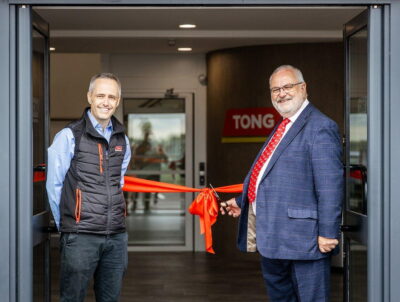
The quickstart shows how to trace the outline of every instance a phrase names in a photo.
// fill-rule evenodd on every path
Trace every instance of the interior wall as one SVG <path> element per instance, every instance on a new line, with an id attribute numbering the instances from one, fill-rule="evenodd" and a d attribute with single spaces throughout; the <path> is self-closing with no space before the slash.
<path id="1" fill-rule="evenodd" d="M 86 95 L 91 77 L 96 74 L 102 71 L 102 63 L 100 54 L 70 53 L 51 53 L 50 58 L 50 112 L 51 122 L 50 137 L 51 141 L 56 133 L 72 120 L 79 118 L 82 114 L 84 108 L 88 106 L 87 97 Z"/>
<path id="2" fill-rule="evenodd" d="M 195 93 L 196 101 L 196 110 L 200 110 L 198 117 L 205 125 L 205 115 L 206 87 L 199 83 L 198 76 L 206 73 L 205 55 L 177 54 L 170 55 L 152 54 L 131 54 L 104 54 L 102 57 L 102 65 L 103 69 L 114 73 L 121 79 L 123 96 L 160 94 L 164 94 L 167 89 L 173 88 L 175 93 Z M 121 111 L 116 114 L 122 117 Z"/>
<path id="3" fill-rule="evenodd" d="M 344 72 L 343 43 L 313 43 L 311 44 L 293 44 L 258 46 L 229 49 L 212 52 L 207 57 L 208 81 L 207 104 L 207 122 L 208 130 L 207 134 L 208 174 L 209 182 L 216 186 L 234 184 L 242 182 L 262 144 L 258 143 L 221 143 L 225 114 L 228 109 L 235 108 L 272 107 L 269 94 L 268 78 L 276 67 L 285 64 L 290 64 L 301 69 L 307 85 L 310 102 L 338 123 L 343 133 L 344 85 Z M 230 217 L 221 217 L 214 227 L 215 249 L 217 253 L 236 254 L 236 236 L 237 222 Z"/>
<path id="4" fill-rule="evenodd" d="M 199 162 L 206 162 L 206 87 L 198 81 L 199 75 L 206 75 L 206 62 L 205 55 L 191 54 L 156 55 L 91 54 L 51 53 L 51 116 L 52 120 L 51 127 L 51 138 L 69 122 L 69 120 L 79 118 L 87 104 L 86 94 L 90 78 L 98 72 L 112 72 L 118 76 L 122 84 L 122 96 L 128 97 L 141 95 L 152 96 L 163 96 L 167 89 L 173 88 L 177 94 L 194 94 L 193 110 L 194 114 L 192 118 L 194 133 L 194 156 L 193 179 L 195 187 L 200 187 L 198 175 Z M 197 219 L 194 223 L 195 250 L 204 251 L 203 237 L 199 235 L 199 225 Z M 122 121 L 123 117 L 122 106 L 120 106 L 115 115 Z"/>
<path id="5" fill-rule="evenodd" d="M 194 150 L 193 183 L 194 187 L 200 187 L 199 180 L 199 162 L 206 162 L 206 86 L 200 83 L 199 76 L 206 74 L 206 60 L 205 55 L 199 54 L 172 54 L 166 55 L 138 54 L 133 55 L 125 54 L 111 54 L 102 56 L 102 64 L 103 68 L 114 73 L 120 78 L 122 85 L 122 95 L 128 97 L 145 95 L 150 97 L 164 95 L 167 89 L 173 88 L 175 93 L 180 94 L 194 94 L 194 99 L 193 110 L 194 114 L 192 119 L 194 132 L 193 145 Z M 199 223 L 197 217 L 194 221 L 194 249 L 198 251 L 204 251 L 204 244 L 203 237 L 199 235 Z M 117 113 L 122 118 L 122 112 Z"/>
<path id="6" fill-rule="evenodd" d="M 194 146 L 194 153 L 193 174 L 189 176 L 194 179 L 194 187 L 200 187 L 198 177 L 198 172 L 199 162 L 206 162 L 206 87 L 198 81 L 198 76 L 206 74 L 206 62 L 205 55 L 190 54 L 157 55 L 135 54 L 101 54 L 90 58 L 96 62 L 90 63 L 87 69 L 94 70 L 93 66 L 98 67 L 99 71 L 106 71 L 111 72 L 118 76 L 122 85 L 122 97 L 144 96 L 163 96 L 167 89 L 173 88 L 175 93 L 183 95 L 194 95 L 193 110 L 195 113 L 191 122 L 193 122 L 194 136 L 193 142 Z M 199 223 L 195 218 L 194 227 L 194 249 L 198 251 L 204 251 L 204 244 L 202 236 L 199 235 Z M 121 103 L 115 115 L 122 121 L 123 119 L 123 107 Z M 74 75 L 73 68 L 68 68 L 69 73 L 58 76 L 69 79 Z M 56 101 L 64 103 L 65 98 L 61 94 Z M 83 105 L 76 103 L 67 106 L 78 106 L 81 110 Z M 86 85 L 82 94 L 86 94 Z M 62 72 L 60 66 L 57 72 Z M 80 62 L 83 66 L 85 62 Z M 81 59 L 85 60 L 84 55 Z M 87 86 L 88 80 L 85 80 Z M 77 96 L 72 99 L 78 99 Z M 66 115 L 66 112 L 60 112 Z"/>

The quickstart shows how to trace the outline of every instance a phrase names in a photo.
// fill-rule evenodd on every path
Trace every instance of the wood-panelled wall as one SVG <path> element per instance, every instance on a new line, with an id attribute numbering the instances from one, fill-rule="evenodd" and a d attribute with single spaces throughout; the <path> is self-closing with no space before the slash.
<path id="1" fill-rule="evenodd" d="M 268 81 L 270 75 L 275 68 L 284 64 L 290 64 L 299 68 L 302 72 L 308 87 L 308 98 L 317 108 L 337 122 L 341 129 L 343 129 L 344 89 L 344 70 L 343 43 L 309 43 L 305 44 L 289 44 L 260 46 L 236 48 L 216 51 L 208 54 L 207 61 L 208 88 L 207 93 L 207 169 L 208 181 L 215 186 L 233 184 L 242 182 L 262 143 L 221 143 L 225 114 L 228 109 L 235 108 L 262 107 L 272 107 L 270 99 Z M 220 217 L 213 230 L 214 236 L 214 245 L 216 252 L 229 255 L 238 255 L 236 245 L 237 222 L 229 217 Z M 225 198 L 231 197 L 226 194 Z"/>

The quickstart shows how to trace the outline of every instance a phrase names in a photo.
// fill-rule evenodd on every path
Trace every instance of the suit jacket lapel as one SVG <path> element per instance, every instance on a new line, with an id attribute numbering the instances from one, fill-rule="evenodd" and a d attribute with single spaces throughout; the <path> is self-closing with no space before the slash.
<path id="1" fill-rule="evenodd" d="M 276 149 L 262 177 L 261 181 L 266 177 L 280 156 L 287 147 L 297 135 L 305 125 L 311 112 L 314 108 L 310 102 L 306 107 L 283 138 Z"/>

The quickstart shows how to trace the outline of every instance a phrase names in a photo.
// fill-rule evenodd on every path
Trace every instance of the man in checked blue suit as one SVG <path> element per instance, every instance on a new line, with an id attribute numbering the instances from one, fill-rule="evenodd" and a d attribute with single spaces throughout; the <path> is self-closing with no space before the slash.
<path id="1" fill-rule="evenodd" d="M 310 302 L 329 301 L 330 281 L 330 257 L 338 243 L 344 185 L 341 141 L 337 124 L 319 111 L 307 99 L 306 84 L 300 70 L 290 65 L 285 65 L 277 68 L 272 74 L 269 81 L 272 104 L 281 115 L 282 119 L 258 154 L 244 182 L 243 193 L 239 196 L 222 203 L 221 212 L 240 218 L 239 225 L 238 246 L 241 251 L 253 252 L 258 251 L 261 255 L 261 263 L 263 275 L 271 301 L 276 302 Z"/>

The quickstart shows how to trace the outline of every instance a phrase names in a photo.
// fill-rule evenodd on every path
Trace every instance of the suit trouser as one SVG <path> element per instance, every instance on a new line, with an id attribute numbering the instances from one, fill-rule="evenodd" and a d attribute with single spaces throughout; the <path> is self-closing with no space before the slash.
<path id="1" fill-rule="evenodd" d="M 97 302 L 114 302 L 118 301 L 120 294 L 124 272 L 126 271 L 128 258 L 127 251 L 127 233 L 122 233 L 110 235 L 99 235 L 79 233 L 62 233 L 60 240 L 60 251 L 61 255 L 60 272 L 60 302 L 83 302 L 85 298 L 89 283 L 94 275 L 94 289 Z"/>
<path id="2" fill-rule="evenodd" d="M 329 301 L 330 287 L 330 257 L 323 258 L 318 260 L 292 260 L 270 259 L 261 256 L 261 263 L 264 280 L 266 284 L 269 296 L 272 302 L 325 302 Z"/>

